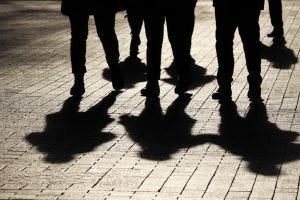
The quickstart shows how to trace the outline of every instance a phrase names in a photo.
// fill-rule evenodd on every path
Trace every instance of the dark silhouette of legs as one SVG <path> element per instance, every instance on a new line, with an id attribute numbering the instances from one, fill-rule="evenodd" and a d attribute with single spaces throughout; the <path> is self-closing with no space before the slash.
<path id="1" fill-rule="evenodd" d="M 224 98 L 231 99 L 231 85 L 234 66 L 233 43 L 234 34 L 237 27 L 237 22 L 235 21 L 235 17 L 232 12 L 228 9 L 223 9 L 222 7 L 216 6 L 215 8 L 216 30 L 216 49 L 218 61 L 218 66 L 219 66 L 217 75 L 217 79 L 219 87 L 218 91 L 211 96 L 215 99 L 219 99 Z"/>
<path id="2" fill-rule="evenodd" d="M 249 97 L 251 101 L 260 100 L 261 98 L 261 90 L 260 86 L 262 81 L 262 79 L 260 75 L 261 71 L 261 58 L 260 39 L 259 41 L 260 35 L 260 30 L 258 22 L 259 20 L 260 10 L 256 9 L 258 10 L 244 11 L 241 13 L 243 20 L 243 22 L 239 24 L 239 31 L 243 44 L 246 60 L 247 67 L 249 74 L 247 78 L 249 85 L 248 97 Z"/>
<path id="3" fill-rule="evenodd" d="M 236 28 L 238 28 L 242 41 L 244 49 L 247 67 L 249 74 L 247 78 L 248 79 L 249 87 L 248 96 L 251 101 L 261 100 L 261 91 L 260 86 L 262 79 L 260 75 L 261 69 L 261 61 L 259 35 L 259 26 L 258 22 L 260 13 L 260 7 L 252 5 L 247 9 L 242 9 L 236 6 L 223 5 L 221 4 L 215 6 L 216 23 L 216 47 L 219 67 L 217 77 L 219 88 L 217 92 L 212 95 L 212 99 L 231 99 L 231 85 L 234 66 L 233 49 L 233 39 Z"/>
<path id="4" fill-rule="evenodd" d="M 130 53 L 130 57 L 134 59 L 135 57 L 136 59 L 139 52 L 139 46 L 141 42 L 140 39 L 140 34 L 143 22 L 143 17 L 141 13 L 141 10 L 139 10 L 138 5 L 130 5 L 128 9 L 127 10 L 127 14 L 128 22 L 131 30 L 131 34 Z"/>
<path id="5" fill-rule="evenodd" d="M 145 88 L 141 90 L 141 94 L 144 96 L 158 96 L 160 92 L 159 90 L 159 86 L 158 81 L 160 78 L 161 55 L 162 44 L 163 40 L 164 22 L 164 18 L 163 15 L 159 12 L 154 13 L 149 10 L 145 13 L 144 21 L 147 40 L 147 83 Z"/>
<path id="6" fill-rule="evenodd" d="M 269 4 L 269 10 L 271 21 L 272 27 L 273 25 L 273 31 L 267 35 L 269 36 L 267 37 L 273 37 L 275 42 L 278 40 L 284 39 L 283 21 L 282 18 L 282 4 L 281 0 L 268 0 Z"/>
<path id="7" fill-rule="evenodd" d="M 75 78 L 73 87 L 71 89 L 70 94 L 74 96 L 80 96 L 85 92 L 84 83 L 84 74 L 86 71 L 85 62 L 86 64 L 86 42 L 88 34 L 88 23 L 89 15 L 87 14 L 83 14 L 79 15 L 70 15 L 69 18 L 71 26 L 71 45 L 70 52 L 71 56 L 72 74 L 73 72 Z"/>
<path id="8" fill-rule="evenodd" d="M 94 15 L 95 21 L 96 26 L 98 35 L 102 43 L 105 53 L 107 62 L 110 69 L 112 80 L 112 84 L 114 89 L 118 90 L 122 89 L 123 85 L 124 85 L 122 77 L 120 72 L 119 65 L 119 53 L 118 42 L 114 27 L 115 25 L 115 14 L 114 10 L 109 10 L 105 12 L 99 12 Z"/>

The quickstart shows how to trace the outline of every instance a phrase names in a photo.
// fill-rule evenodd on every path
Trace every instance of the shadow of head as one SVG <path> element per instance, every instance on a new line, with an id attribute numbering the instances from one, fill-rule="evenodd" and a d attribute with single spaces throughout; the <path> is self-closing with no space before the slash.
<path id="1" fill-rule="evenodd" d="M 78 98 L 71 97 L 65 101 L 60 112 L 50 114 L 46 116 L 46 126 L 44 132 L 40 132 L 32 133 L 26 136 L 26 140 L 30 142 L 31 144 L 36 146 L 37 150 L 45 154 L 45 161 L 52 163 L 61 163 L 68 162 L 74 159 L 75 156 L 79 154 L 93 151 L 98 146 L 115 138 L 115 136 L 111 133 L 102 132 L 102 129 L 106 127 L 110 123 L 114 121 L 108 114 L 107 112 L 109 108 L 114 102 L 118 93 L 114 92 L 103 98 L 100 102 L 85 112 L 78 112 L 79 110 L 80 99 Z"/>
<path id="2" fill-rule="evenodd" d="M 248 166 L 251 171 L 262 174 L 271 176 L 276 175 L 280 172 L 281 163 L 298 160 L 300 157 L 300 148 L 299 144 L 294 144 L 293 141 L 295 141 L 298 135 L 298 133 L 282 130 L 277 127 L 277 125 L 268 121 L 268 117 L 264 103 L 250 104 L 249 109 L 244 118 L 238 114 L 236 105 L 232 102 L 221 104 L 220 110 L 221 122 L 219 127 L 220 137 L 215 137 L 210 141 L 217 143 L 225 149 L 234 154 L 242 157 L 242 159 L 248 162 Z"/>
<path id="3" fill-rule="evenodd" d="M 284 69 L 288 69 L 294 64 L 298 63 L 298 59 L 292 49 L 287 48 L 284 43 L 276 42 L 278 43 L 274 43 L 270 46 L 266 46 L 265 44 L 261 43 L 261 53 L 262 59 L 265 59 L 271 62 L 273 67 L 275 68 Z"/>
<path id="4" fill-rule="evenodd" d="M 183 148 L 186 148 L 198 144 L 197 137 L 191 134 L 191 130 L 196 121 L 184 112 L 191 99 L 190 95 L 182 95 L 177 98 L 167 109 L 165 113 L 163 112 L 158 98 L 147 98 L 146 100 L 144 109 L 139 116 L 124 115 L 120 117 L 120 122 L 126 129 L 131 139 L 138 144 L 141 149 L 139 152 L 140 157 L 151 160 L 167 160 L 171 158 L 172 154 Z"/>

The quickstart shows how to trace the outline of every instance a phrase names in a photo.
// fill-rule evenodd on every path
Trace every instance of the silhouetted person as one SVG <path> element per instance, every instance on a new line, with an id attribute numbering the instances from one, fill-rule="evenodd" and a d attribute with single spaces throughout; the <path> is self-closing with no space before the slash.
<path id="1" fill-rule="evenodd" d="M 130 52 L 129 59 L 132 61 L 137 61 L 140 59 L 136 56 L 138 56 L 139 50 L 139 46 L 141 42 L 140 38 L 140 34 L 143 23 L 143 15 L 141 7 L 142 6 L 142 2 L 139 0 L 130 0 L 128 1 L 127 10 L 126 8 L 128 22 L 131 30 L 131 35 Z"/>
<path id="2" fill-rule="evenodd" d="M 119 56 L 118 41 L 116 36 L 114 27 L 115 25 L 115 16 L 117 8 L 115 2 L 111 0 L 96 1 L 96 0 L 85 1 L 63 0 L 61 10 L 63 14 L 69 16 L 71 27 L 71 59 L 72 71 L 75 79 L 73 87 L 71 89 L 70 94 L 76 96 L 81 96 L 85 92 L 84 83 L 84 75 L 86 71 L 86 57 L 85 59 L 86 51 L 86 42 L 88 34 L 88 25 L 89 15 L 93 15 L 94 17 L 98 35 L 102 43 L 105 53 L 107 62 L 111 72 L 113 89 L 120 90 L 123 86 L 123 83 L 119 68 Z"/>
<path id="3" fill-rule="evenodd" d="M 213 93 L 212 98 L 215 99 L 231 99 L 232 92 L 231 87 L 232 77 L 234 69 L 233 40 L 236 29 L 238 28 L 241 39 L 243 44 L 249 76 L 247 77 L 249 85 L 248 97 L 249 97 L 251 101 L 261 100 L 261 90 L 260 86 L 262 79 L 260 75 L 261 69 L 260 40 L 260 31 L 259 22 L 260 10 L 263 9 L 264 0 L 246 0 L 248 1 L 230 0 L 226 1 L 222 0 L 214 0 L 216 27 L 216 47 L 219 69 L 218 67 L 217 79 L 219 86 L 218 92 Z"/>
<path id="4" fill-rule="evenodd" d="M 268 0 L 269 6 L 269 12 L 271 20 L 271 25 L 272 23 L 273 28 L 272 32 L 267 35 L 268 37 L 272 37 L 275 39 L 273 40 L 276 44 L 276 42 L 284 41 L 284 33 L 282 15 L 282 4 L 281 0 Z"/>
<path id="5" fill-rule="evenodd" d="M 150 18 L 156 17 L 157 19 L 155 23 L 157 27 L 156 32 L 157 33 L 155 43 L 154 45 L 151 37 L 147 37 L 148 40 L 152 41 L 151 44 L 155 46 L 158 51 L 155 51 L 156 58 L 160 58 L 152 60 L 151 55 L 151 49 L 149 47 L 149 54 L 147 53 L 147 64 L 148 68 L 147 72 L 148 76 L 148 81 L 146 87 L 141 91 L 142 95 L 147 96 L 158 96 L 160 92 L 159 88 L 158 81 L 160 77 L 160 59 L 161 50 L 163 39 L 163 30 L 164 22 L 166 19 L 169 40 L 171 45 L 173 54 L 174 60 L 178 74 L 178 82 L 175 88 L 175 93 L 179 94 L 179 95 L 184 93 L 188 90 L 191 83 L 192 82 L 190 74 L 191 56 L 190 57 L 191 42 L 191 38 L 194 26 L 194 9 L 196 4 L 196 0 L 189 0 L 184 2 L 176 0 L 177 1 L 164 1 L 159 3 L 159 12 L 155 13 L 150 11 Z M 146 32 L 147 34 L 146 19 L 145 24 Z M 152 46 L 147 46 L 147 51 L 148 53 L 148 47 Z"/>

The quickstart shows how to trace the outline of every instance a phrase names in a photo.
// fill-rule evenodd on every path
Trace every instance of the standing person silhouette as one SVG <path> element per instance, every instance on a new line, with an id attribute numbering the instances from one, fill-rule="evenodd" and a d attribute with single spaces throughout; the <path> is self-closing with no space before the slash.
<path id="1" fill-rule="evenodd" d="M 249 73 L 247 78 L 249 85 L 248 98 L 252 101 L 261 100 L 261 90 L 260 86 L 262 81 L 260 74 L 261 70 L 260 39 L 260 32 L 259 21 L 260 11 L 263 7 L 264 3 L 263 0 L 248 0 L 244 1 L 236 0 L 230 0 L 226 1 L 222 0 L 214 0 L 213 4 L 215 8 L 216 30 L 216 49 L 219 68 L 218 67 L 217 79 L 219 87 L 217 91 L 212 94 L 212 99 L 227 100 L 231 99 L 232 92 L 231 87 L 232 78 L 234 67 L 233 42 L 235 30 L 238 28 L 240 36 L 242 41 L 246 59 L 247 68 Z"/>
<path id="2" fill-rule="evenodd" d="M 273 37 L 275 42 L 283 41 L 284 39 L 284 33 L 282 15 L 282 4 L 281 0 L 268 0 L 269 6 L 269 10 L 271 21 L 271 23 L 273 27 L 273 31 L 266 36 L 270 37 Z"/>
<path id="3" fill-rule="evenodd" d="M 74 96 L 79 96 L 83 95 L 85 91 L 84 82 L 84 75 L 86 71 L 86 42 L 88 35 L 88 25 L 89 15 L 93 15 L 94 17 L 97 33 L 102 43 L 105 53 L 107 62 L 111 72 L 113 89 L 120 90 L 123 86 L 123 81 L 120 73 L 119 64 L 119 55 L 118 42 L 114 28 L 115 24 L 116 4 L 113 0 L 105 0 L 97 2 L 96 0 L 79 1 L 69 0 L 62 0 L 61 12 L 69 17 L 71 28 L 71 58 L 72 72 L 74 75 L 74 84 L 69 93 Z"/>
<path id="4" fill-rule="evenodd" d="M 190 55 L 191 45 L 191 39 L 194 26 L 194 11 L 196 3 L 196 0 L 188 0 L 184 2 L 178 0 L 172 1 L 168 0 L 163 2 L 155 3 L 158 8 L 159 12 L 149 12 L 149 16 L 145 20 L 145 24 L 146 34 L 153 31 L 156 35 L 152 34 L 147 37 L 147 83 L 145 88 L 140 92 L 144 96 L 158 96 L 160 92 L 158 81 L 160 77 L 161 53 L 163 38 L 164 21 L 166 20 L 168 32 L 168 37 L 171 45 L 176 68 L 178 73 L 178 82 L 175 88 L 175 93 L 180 95 L 185 93 L 189 88 L 192 81 L 190 74 L 190 67 L 192 59 Z M 156 29 L 147 26 L 152 21 Z M 156 49 L 155 53 L 151 52 L 152 47 Z M 156 21 L 152 19 L 156 17 Z M 153 60 L 153 56 L 157 58 Z"/>

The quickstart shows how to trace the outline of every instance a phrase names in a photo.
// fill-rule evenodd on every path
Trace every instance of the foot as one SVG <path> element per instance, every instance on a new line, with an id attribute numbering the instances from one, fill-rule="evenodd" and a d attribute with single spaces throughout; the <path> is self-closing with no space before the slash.
<path id="1" fill-rule="evenodd" d="M 232 93 L 230 89 L 227 90 L 223 90 L 219 88 L 217 91 L 212 94 L 212 99 L 217 100 L 229 100 L 227 101 L 231 100 L 232 97 L 231 96 Z"/>
<path id="2" fill-rule="evenodd" d="M 110 68 L 111 72 L 112 84 L 113 88 L 118 91 L 119 90 L 120 90 L 124 87 L 123 76 L 122 78 L 121 73 L 119 67 L 119 66 L 115 67 L 112 67 Z"/>
<path id="3" fill-rule="evenodd" d="M 175 88 L 175 93 L 179 95 L 181 95 L 185 94 L 188 90 L 191 84 L 191 81 L 179 81 L 179 82 Z"/>
<path id="4" fill-rule="evenodd" d="M 260 87 L 255 88 L 251 88 L 250 86 L 250 88 L 247 95 L 249 99 L 252 103 L 258 103 L 263 101 L 263 99 L 261 97 L 261 91 Z"/>
<path id="5" fill-rule="evenodd" d="M 72 87 L 70 91 L 70 95 L 77 97 L 81 97 L 85 92 L 84 81 L 84 75 L 82 74 L 78 75 L 74 75 L 74 85 Z"/>
<path id="6" fill-rule="evenodd" d="M 283 28 L 275 28 L 277 29 L 273 29 L 273 31 L 271 33 L 267 34 L 267 37 L 280 38 L 284 37 L 283 32 Z"/>
<path id="7" fill-rule="evenodd" d="M 149 82 L 147 83 L 145 88 L 141 90 L 141 94 L 142 96 L 151 97 L 155 97 L 159 96 L 160 92 L 158 81 L 149 81 L 151 82 L 147 81 Z"/>
<path id="8" fill-rule="evenodd" d="M 78 97 L 82 96 L 85 92 L 85 89 L 83 81 L 82 83 L 74 83 L 74 84 L 71 89 L 70 92 L 71 95 L 77 97 Z"/>

